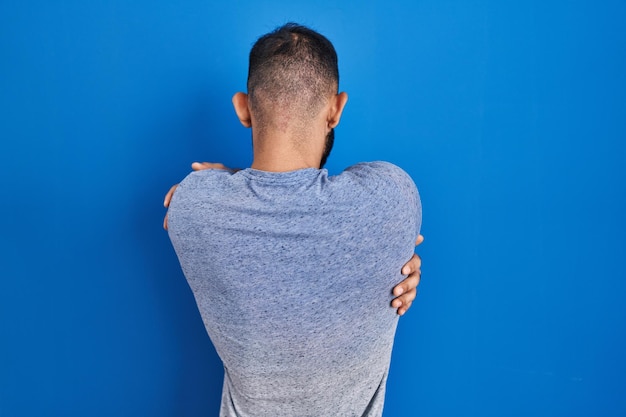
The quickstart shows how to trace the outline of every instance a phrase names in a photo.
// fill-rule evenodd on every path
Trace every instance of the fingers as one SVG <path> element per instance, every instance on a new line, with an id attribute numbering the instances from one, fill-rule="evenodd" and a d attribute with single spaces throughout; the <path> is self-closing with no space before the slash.
<path id="1" fill-rule="evenodd" d="M 420 234 L 420 236 L 419 234 L 415 243 L 416 246 L 419 246 L 424 240 L 424 236 Z"/>
<path id="2" fill-rule="evenodd" d="M 411 307 L 412 303 L 415 299 L 417 294 L 417 289 L 414 287 L 409 290 L 405 292 L 400 296 L 397 297 L 392 301 L 391 306 L 397 309 L 397 313 L 402 316 Z"/>
<path id="3" fill-rule="evenodd" d="M 168 208 L 171 201 L 171 199 L 178 185 L 179 184 L 176 184 L 172 186 L 166 195 L 164 201 L 164 207 Z"/>
<path id="4" fill-rule="evenodd" d="M 417 286 L 419 285 L 421 277 L 421 260 L 418 255 L 414 254 L 412 258 L 402 267 L 402 274 L 409 275 L 393 289 L 393 294 L 397 297 L 391 302 L 392 307 L 397 308 L 397 313 L 400 315 L 404 315 L 411 306 L 417 294 Z"/>
<path id="5" fill-rule="evenodd" d="M 164 207 L 169 208 L 170 203 L 173 195 L 178 185 L 179 184 L 174 184 L 170 189 L 166 195 L 164 201 Z M 168 217 L 166 212 L 163 223 L 163 228 L 168 231 Z"/>
<path id="6" fill-rule="evenodd" d="M 392 304 L 393 308 L 397 308 L 397 314 L 401 316 L 405 314 L 408 311 L 417 295 L 417 289 L 412 289 L 412 290 L 395 299 Z"/>
<path id="7" fill-rule="evenodd" d="M 417 254 L 413 254 L 412 258 L 403 266 L 402 271 L 401 271 L 403 275 L 409 275 L 416 271 L 418 271 L 421 267 L 421 259 Z"/>
<path id="8" fill-rule="evenodd" d="M 399 297 L 408 292 L 416 289 L 419 284 L 421 276 L 421 272 L 418 268 L 418 270 L 412 273 L 405 279 L 400 283 L 393 289 L 393 295 Z"/>
<path id="9" fill-rule="evenodd" d="M 198 162 L 194 162 L 191 166 L 194 171 L 202 170 L 207 169 L 214 169 L 231 170 L 224 165 L 224 164 L 219 163 L 201 162 L 203 163 Z"/>

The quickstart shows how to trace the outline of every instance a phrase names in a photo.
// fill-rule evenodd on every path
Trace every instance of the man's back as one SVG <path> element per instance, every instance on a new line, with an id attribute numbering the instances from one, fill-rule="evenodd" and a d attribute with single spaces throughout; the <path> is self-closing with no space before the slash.
<path id="1" fill-rule="evenodd" d="M 206 328 L 225 366 L 225 376 L 221 415 L 242 417 L 283 416 L 380 416 L 382 408 L 386 379 L 397 320 L 396 312 L 390 305 L 392 287 L 402 279 L 400 268 L 411 257 L 421 221 L 421 206 L 414 184 L 402 170 L 388 163 L 357 164 L 338 176 L 328 177 L 325 170 L 311 169 L 277 173 L 247 169 L 234 174 L 225 171 L 209 170 L 192 173 L 178 187 L 169 210 L 169 233 L 187 279 L 193 291 Z M 356 277 L 361 284 L 353 291 L 348 291 Z"/>

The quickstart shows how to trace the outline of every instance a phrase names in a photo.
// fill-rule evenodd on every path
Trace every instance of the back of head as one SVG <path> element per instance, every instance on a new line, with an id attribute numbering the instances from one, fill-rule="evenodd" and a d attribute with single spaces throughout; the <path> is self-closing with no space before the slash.
<path id="1" fill-rule="evenodd" d="M 316 116 L 332 94 L 337 94 L 339 77 L 336 51 L 330 41 L 322 35 L 306 27 L 291 22 L 263 36 L 254 44 L 249 57 L 248 92 L 251 109 L 260 128 L 273 124 L 279 119 L 287 120 L 291 123 L 305 124 Z"/>

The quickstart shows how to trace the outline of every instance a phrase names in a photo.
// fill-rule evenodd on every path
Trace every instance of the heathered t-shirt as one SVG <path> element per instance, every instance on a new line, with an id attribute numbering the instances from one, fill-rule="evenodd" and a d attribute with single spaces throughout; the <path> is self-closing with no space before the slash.
<path id="1" fill-rule="evenodd" d="M 417 190 L 411 178 L 399 168 L 384 161 L 352 165 L 338 176 L 329 176 L 325 169 L 306 169 L 280 173 L 246 169 L 233 174 L 223 170 L 205 170 L 191 173 L 178 187 L 172 199 L 168 214 L 169 234 L 209 335 L 224 365 L 224 379 L 220 417 L 320 417 L 381 416 L 392 347 L 398 316 L 391 304 L 393 287 L 404 279 L 400 269 L 411 258 L 421 222 L 421 206 Z"/>

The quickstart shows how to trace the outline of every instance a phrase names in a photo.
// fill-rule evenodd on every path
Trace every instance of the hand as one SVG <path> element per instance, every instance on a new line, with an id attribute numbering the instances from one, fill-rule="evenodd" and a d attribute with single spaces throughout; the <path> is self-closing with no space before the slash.
<path id="1" fill-rule="evenodd" d="M 417 287 L 419 284 L 421 276 L 421 259 L 418 255 L 414 254 L 412 258 L 402 267 L 402 273 L 409 276 L 405 279 L 392 290 L 395 297 L 391 303 L 392 307 L 397 308 L 397 312 L 400 316 L 404 315 L 411 305 L 417 294 Z M 416 241 L 416 246 L 420 245 L 424 240 L 423 236 L 419 235 Z"/>
<path id="2" fill-rule="evenodd" d="M 204 162 L 200 163 L 195 161 L 191 166 L 193 171 L 197 171 L 207 169 L 220 169 L 235 172 L 236 170 L 231 169 L 220 163 L 214 163 Z M 170 189 L 166 195 L 164 201 L 164 207 L 168 209 L 172 197 L 178 185 L 179 184 L 174 184 Z M 168 217 L 166 212 L 163 224 L 163 228 L 168 231 Z"/>
<path id="3" fill-rule="evenodd" d="M 178 184 L 174 184 L 170 189 L 166 195 L 164 201 L 164 207 L 169 209 L 169 205 L 171 201 L 171 199 L 175 191 L 178 186 Z M 168 212 L 166 212 L 163 223 L 163 228 L 168 231 Z"/>

